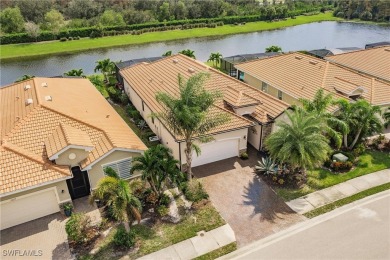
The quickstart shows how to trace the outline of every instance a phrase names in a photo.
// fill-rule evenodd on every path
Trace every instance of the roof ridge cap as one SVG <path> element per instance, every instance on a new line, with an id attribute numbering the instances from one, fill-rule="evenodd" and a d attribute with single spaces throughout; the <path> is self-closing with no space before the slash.
<path id="1" fill-rule="evenodd" d="M 40 96 L 40 91 L 38 89 L 36 79 L 35 77 L 33 78 L 32 79 L 34 83 L 34 86 L 33 86 L 36 96 L 38 105 L 41 104 L 42 104 Z"/>
<path id="2" fill-rule="evenodd" d="M 60 165 L 56 165 L 50 162 L 46 161 L 32 153 L 28 150 L 8 142 L 2 142 L 2 147 L 28 159 L 36 162 L 40 164 L 56 171 L 64 175 L 69 176 L 70 176 L 70 173 L 69 173 L 64 169 L 61 168 L 65 168 L 65 166 L 61 167 Z"/>

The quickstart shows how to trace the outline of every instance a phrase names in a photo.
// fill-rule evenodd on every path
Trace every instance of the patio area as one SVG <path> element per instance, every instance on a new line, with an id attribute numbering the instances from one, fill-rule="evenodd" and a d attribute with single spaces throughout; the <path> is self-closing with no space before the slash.
<path id="1" fill-rule="evenodd" d="M 253 169 L 261 155 L 253 148 L 253 147 L 249 147 L 248 151 L 249 159 L 245 160 L 238 158 L 232 158 L 201 166 L 193 168 L 194 175 L 201 180 L 210 197 L 210 199 L 225 220 L 230 224 L 236 235 L 237 241 L 240 247 L 279 231 L 305 219 L 304 217 L 292 211 L 276 193 L 263 182 L 256 174 Z"/>

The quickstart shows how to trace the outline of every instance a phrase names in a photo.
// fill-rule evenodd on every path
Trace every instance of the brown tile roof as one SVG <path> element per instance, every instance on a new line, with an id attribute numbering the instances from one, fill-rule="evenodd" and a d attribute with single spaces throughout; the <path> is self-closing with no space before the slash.
<path id="1" fill-rule="evenodd" d="M 301 98 L 312 99 L 319 88 L 322 88 L 332 93 L 338 97 L 348 97 L 348 95 L 361 90 L 363 91 L 363 97 L 373 104 L 378 105 L 390 104 L 390 83 L 380 80 L 330 62 L 299 53 L 289 53 L 283 55 L 242 63 L 234 66 L 239 70 L 256 78 L 270 85 L 295 98 Z"/>
<path id="2" fill-rule="evenodd" d="M 46 151 L 49 158 L 60 151 L 64 148 L 70 145 L 74 145 L 93 148 L 93 145 L 88 134 L 81 130 L 62 123 L 60 123 L 58 127 L 54 130 L 52 134 L 48 136 L 44 142 L 45 142 Z"/>
<path id="3" fill-rule="evenodd" d="M 381 47 L 373 48 L 362 50 L 326 57 L 326 59 L 333 62 L 370 75 L 384 80 L 390 81 L 390 46 Z"/>
<path id="4" fill-rule="evenodd" d="M 51 164 L 47 156 L 63 149 L 62 145 L 74 144 L 94 147 L 89 155 L 81 164 L 82 169 L 86 167 L 103 156 L 114 148 L 144 151 L 146 147 L 142 142 L 88 80 L 84 79 L 35 78 L 30 80 L 17 83 L 0 88 L 0 114 L 2 155 L 7 160 L 1 160 L 0 167 L 12 164 L 22 155 L 24 161 L 30 159 L 34 156 L 46 164 Z M 1 172 L 1 178 L 16 178 L 8 183 L 18 182 L 22 173 L 15 163 L 11 171 Z M 35 173 L 30 177 L 40 176 L 39 167 L 34 167 Z M 9 192 L 20 188 L 8 186 L 3 188 Z M 35 185 L 24 178 L 26 187 Z M 15 148 L 11 151 L 19 151 L 19 153 L 11 152 L 6 148 L 11 146 Z M 64 177 L 63 172 L 59 171 L 60 175 L 50 175 Z M 51 167 L 53 172 L 61 168 Z M 46 182 L 46 178 L 42 178 L 42 183 Z M 69 168 L 66 175 L 70 175 Z M 27 102 L 28 98 L 31 102 Z"/>
<path id="5" fill-rule="evenodd" d="M 206 72 L 210 74 L 210 78 L 205 83 L 205 88 L 211 90 L 217 90 L 222 92 L 223 98 L 216 103 L 216 107 L 212 112 L 221 113 L 219 112 L 231 113 L 231 120 L 226 124 L 213 131 L 215 133 L 252 125 L 253 123 L 243 117 L 224 109 L 225 105 L 224 101 L 235 107 L 241 107 L 251 105 L 256 105 L 256 112 L 254 116 L 260 123 L 267 123 L 284 111 L 289 105 L 244 83 L 206 65 L 184 55 L 179 54 L 149 63 L 145 63 L 122 69 L 120 73 L 152 111 L 156 112 L 161 111 L 162 107 L 155 99 L 156 93 L 161 92 L 166 92 L 172 95 L 178 95 L 178 75 L 180 74 L 186 79 L 195 74 L 201 72 Z"/>

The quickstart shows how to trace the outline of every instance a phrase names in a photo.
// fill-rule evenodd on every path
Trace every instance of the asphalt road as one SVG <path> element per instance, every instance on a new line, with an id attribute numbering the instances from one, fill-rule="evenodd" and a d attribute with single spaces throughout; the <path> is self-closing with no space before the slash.
<path id="1" fill-rule="evenodd" d="M 251 245 L 224 257 L 224 259 L 355 259 L 390 259 L 390 191 L 386 191 L 321 216 L 304 222 L 276 236 L 258 241 Z"/>

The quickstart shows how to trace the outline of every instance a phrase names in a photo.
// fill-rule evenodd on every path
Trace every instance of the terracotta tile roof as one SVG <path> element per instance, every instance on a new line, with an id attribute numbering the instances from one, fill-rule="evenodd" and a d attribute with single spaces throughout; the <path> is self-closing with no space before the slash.
<path id="1" fill-rule="evenodd" d="M 239 70 L 260 80 L 268 84 L 297 99 L 300 98 L 312 99 L 319 88 L 322 88 L 338 97 L 349 98 L 348 94 L 352 94 L 361 90 L 363 91 L 362 96 L 373 104 L 378 105 L 390 104 L 390 83 L 369 76 L 330 62 L 299 53 L 289 53 L 283 55 L 242 63 L 234 66 Z"/>
<path id="2" fill-rule="evenodd" d="M 326 57 L 326 59 L 333 62 L 370 75 L 384 80 L 390 81 L 390 46 L 381 47 L 373 48 L 362 50 Z"/>
<path id="3" fill-rule="evenodd" d="M 161 111 L 162 107 L 155 99 L 156 93 L 161 92 L 165 92 L 174 95 L 178 95 L 178 75 L 180 74 L 186 79 L 195 74 L 201 72 L 206 72 L 210 74 L 210 78 L 205 83 L 205 88 L 213 91 L 217 90 L 222 92 L 223 98 L 216 102 L 216 107 L 212 109 L 211 113 L 229 113 L 231 120 L 227 123 L 213 130 L 213 133 L 251 126 L 253 123 L 245 118 L 234 113 L 225 108 L 225 102 L 236 107 L 241 107 L 251 105 L 256 105 L 256 120 L 262 123 L 268 123 L 275 117 L 282 113 L 289 105 L 225 74 L 191 58 L 181 54 L 177 54 L 154 62 L 140 64 L 127 68 L 122 69 L 120 73 L 151 110 L 155 112 Z M 180 139 L 180 137 L 175 138 Z"/>
<path id="4" fill-rule="evenodd" d="M 13 152 L 3 152 L 8 155 L 0 163 L 0 168 L 17 160 L 19 155 L 28 160 L 32 155 L 38 158 L 46 164 L 50 163 L 48 154 L 54 154 L 69 144 L 73 144 L 93 147 L 89 155 L 81 164 L 82 169 L 86 167 L 103 156 L 114 148 L 142 151 L 148 149 L 88 80 L 83 79 L 35 78 L 31 80 L 25 81 L 0 88 L 0 112 L 1 134 L 1 146 L 6 145 L 16 147 L 13 151 L 17 150 L 21 151 L 18 156 Z M 16 165 L 11 172 L 1 172 L 1 178 L 8 178 L 13 175 L 16 180 L 7 183 L 18 181 L 19 169 Z M 42 175 L 38 167 L 34 167 L 36 176 Z M 42 183 L 46 182 L 46 178 L 42 178 Z M 13 187 L 5 187 L 7 191 Z M 60 168 L 53 167 L 53 171 Z M 24 153 L 31 155 L 26 157 Z M 66 173 L 70 173 L 68 168 Z M 2 151 L 8 150 L 4 148 Z"/>
<path id="5" fill-rule="evenodd" d="M 70 145 L 74 145 L 93 148 L 93 145 L 87 133 L 79 129 L 70 126 L 66 124 L 60 123 L 58 127 L 54 130 L 52 134 L 48 136 L 44 142 L 46 148 L 47 154 L 49 158 L 60 151 L 64 148 Z"/>

